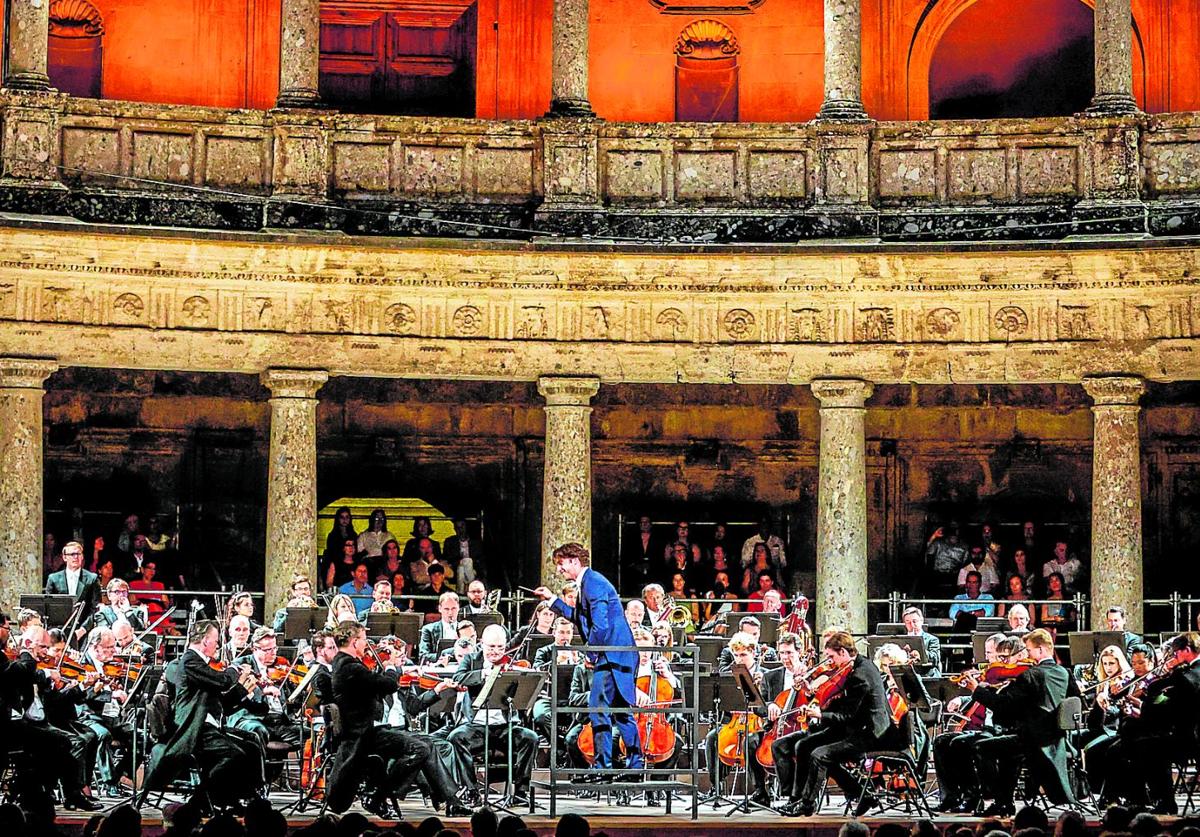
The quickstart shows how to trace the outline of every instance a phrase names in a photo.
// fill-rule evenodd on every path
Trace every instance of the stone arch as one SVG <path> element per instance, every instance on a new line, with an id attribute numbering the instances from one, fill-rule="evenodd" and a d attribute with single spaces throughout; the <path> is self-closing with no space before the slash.
<path id="1" fill-rule="evenodd" d="M 738 118 L 738 57 L 740 49 L 735 33 L 728 25 L 713 19 L 701 19 L 690 22 L 680 33 L 675 44 L 676 65 L 675 72 L 675 121 L 709 121 L 736 122 Z"/>
<path id="2" fill-rule="evenodd" d="M 916 24 L 909 46 L 906 68 L 907 72 L 906 106 L 907 118 L 911 120 L 928 120 L 930 111 L 929 76 L 934 54 L 940 41 L 959 16 L 980 0 L 928 0 Z M 1135 75 L 1135 90 L 1145 90 L 1146 64 L 1145 55 L 1135 9 L 1133 24 L 1133 44 Z M 1095 0 L 1078 0 L 1094 10 Z"/>

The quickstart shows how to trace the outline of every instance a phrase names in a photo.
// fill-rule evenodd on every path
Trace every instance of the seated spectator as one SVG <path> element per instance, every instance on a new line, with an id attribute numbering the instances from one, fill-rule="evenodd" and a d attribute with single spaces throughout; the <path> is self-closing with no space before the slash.
<path id="1" fill-rule="evenodd" d="M 753 601 L 747 607 L 748 612 L 759 612 L 763 610 L 761 602 L 767 592 L 775 592 L 782 600 L 782 592 L 778 589 L 775 578 L 770 570 L 760 570 L 756 578 L 756 587 L 747 597 Z"/>
<path id="2" fill-rule="evenodd" d="M 397 572 L 403 571 L 400 546 L 394 538 L 384 543 L 381 553 L 380 563 L 373 573 L 373 578 L 385 577 L 389 579 Z"/>
<path id="3" fill-rule="evenodd" d="M 1032 596 L 1035 591 L 1036 584 L 1040 579 L 1040 575 L 1029 565 L 1028 552 L 1024 547 L 1017 547 L 1014 551 L 1007 573 L 1010 577 L 1014 575 L 1019 576 L 1022 580 L 1026 594 Z"/>
<path id="4" fill-rule="evenodd" d="M 769 565 L 778 576 L 782 574 L 787 565 L 785 546 L 783 540 L 772 532 L 772 525 L 770 520 L 765 519 L 760 522 L 756 534 L 746 539 L 742 546 L 741 561 L 743 567 L 752 567 L 756 564 L 755 549 L 760 544 L 764 545 L 768 551 Z"/>
<path id="5" fill-rule="evenodd" d="M 359 561 L 354 567 L 351 580 L 338 587 L 338 592 L 351 598 L 356 614 L 370 607 L 373 600 L 373 590 L 370 580 L 369 566 L 363 561 Z"/>
<path id="6" fill-rule="evenodd" d="M 1047 591 L 1045 598 L 1049 600 L 1063 600 L 1059 603 L 1055 602 L 1039 605 L 1039 625 L 1056 631 L 1069 631 L 1074 630 L 1076 615 L 1076 610 L 1073 604 L 1066 600 L 1066 586 L 1063 574 L 1054 571 L 1047 578 Z"/>
<path id="7" fill-rule="evenodd" d="M 981 547 L 972 547 L 968 563 L 961 568 L 957 580 L 957 585 L 960 590 L 965 589 L 966 577 L 969 572 L 978 572 L 981 577 L 981 593 L 993 594 L 1000 585 L 999 571 L 991 552 L 985 552 Z"/>
<path id="8" fill-rule="evenodd" d="M 711 587 L 715 580 L 718 573 L 726 573 L 728 576 L 731 572 L 728 561 L 727 552 L 723 545 L 718 544 L 713 547 L 711 555 L 711 562 L 707 569 L 708 571 L 708 578 L 699 585 L 698 589 L 707 589 Z"/>
<path id="9" fill-rule="evenodd" d="M 675 571 L 670 578 L 670 588 L 667 592 L 667 596 L 673 600 L 694 598 L 695 594 L 693 590 L 688 589 L 687 581 L 683 572 Z"/>
<path id="10" fill-rule="evenodd" d="M 715 575 L 712 587 L 704 594 L 704 598 L 713 600 L 713 604 L 706 604 L 704 610 L 704 624 L 706 625 L 716 619 L 720 618 L 722 614 L 732 611 L 735 606 L 730 600 L 737 600 L 737 594 L 730 587 L 730 577 L 725 571 L 717 571 Z M 716 604 L 719 600 L 722 604 Z"/>
<path id="11" fill-rule="evenodd" d="M 435 564 L 440 564 L 435 542 L 429 538 L 421 538 L 417 543 L 415 552 L 412 559 L 406 562 L 409 576 L 418 590 L 430 584 L 430 569 Z M 445 581 L 445 572 L 443 567 L 443 580 Z M 408 554 L 407 547 L 404 554 Z"/>
<path id="12" fill-rule="evenodd" d="M 445 579 L 445 571 L 441 564 L 435 563 L 428 568 L 429 583 L 423 587 L 418 588 L 417 592 L 421 595 L 439 597 L 445 592 L 453 592 Z M 432 600 L 426 600 L 421 603 L 421 611 L 432 614 L 436 609 L 436 602 Z"/>
<path id="13" fill-rule="evenodd" d="M 408 580 L 406 575 L 402 571 L 397 571 L 390 576 L 392 587 L 392 600 L 398 610 L 406 612 L 415 610 L 415 600 L 405 597 L 405 592 L 408 585 Z"/>
<path id="14" fill-rule="evenodd" d="M 410 564 L 418 558 L 422 551 L 421 541 L 427 539 L 431 541 L 429 549 L 433 556 L 433 560 L 425 562 L 428 564 L 435 560 L 441 563 L 441 546 L 432 539 L 433 532 L 432 525 L 428 517 L 420 516 L 414 518 L 412 530 L 412 537 L 406 541 L 401 560 L 406 564 Z M 414 583 L 423 583 L 414 577 Z"/>
<path id="15" fill-rule="evenodd" d="M 926 563 L 927 585 L 933 588 L 935 592 L 947 593 L 955 589 L 959 571 L 967 559 L 967 550 L 959 541 L 957 527 L 952 526 L 935 528 L 928 541 L 925 555 Z"/>
<path id="16" fill-rule="evenodd" d="M 335 590 L 351 580 L 356 564 L 360 563 L 357 546 L 357 538 L 347 538 L 343 543 L 339 557 L 332 561 L 327 562 L 322 569 L 322 575 L 326 589 Z"/>
<path id="17" fill-rule="evenodd" d="M 129 589 L 134 595 L 130 598 L 134 603 L 145 606 L 147 610 L 147 617 L 150 624 L 154 624 L 159 619 L 169 606 L 169 597 L 160 594 L 156 595 L 155 591 L 164 591 L 166 586 L 160 581 L 155 580 L 157 572 L 157 559 L 151 558 L 143 563 L 141 577 L 129 582 Z M 156 633 L 162 635 L 171 627 L 170 620 L 166 620 L 155 629 Z"/>
<path id="18" fill-rule="evenodd" d="M 1068 555 L 1068 544 L 1064 541 L 1060 540 L 1055 543 L 1053 557 L 1043 566 L 1042 574 L 1046 581 L 1048 591 L 1049 589 L 1049 579 L 1052 574 L 1058 573 L 1062 579 L 1065 594 L 1069 595 L 1074 592 L 1082 569 L 1082 563 L 1079 558 L 1073 555 Z"/>
<path id="19" fill-rule="evenodd" d="M 703 555 L 699 545 L 690 538 L 690 524 L 686 521 L 681 521 L 676 524 L 675 538 L 663 548 L 663 562 L 669 566 L 674 563 L 675 549 L 677 545 L 682 545 L 685 554 L 690 562 L 701 563 Z"/>
<path id="20" fill-rule="evenodd" d="M 672 557 L 667 566 L 664 576 L 665 586 L 670 586 L 672 574 L 679 573 L 684 576 L 686 589 L 694 591 L 709 574 L 706 564 L 698 558 L 693 556 L 687 544 L 677 541 L 672 547 Z M 695 548 L 696 557 L 699 555 L 699 549 Z"/>
<path id="21" fill-rule="evenodd" d="M 978 572 L 972 571 L 967 574 L 965 581 L 966 591 L 955 596 L 955 604 L 950 605 L 949 618 L 957 623 L 960 617 L 971 617 L 971 622 L 980 617 L 992 617 L 995 613 L 995 604 L 980 604 L 995 601 L 991 595 L 982 593 L 980 589 L 981 578 Z"/>
<path id="22" fill-rule="evenodd" d="M 387 517 L 383 509 L 377 508 L 371 512 L 368 530 L 361 533 L 357 540 L 357 549 L 364 559 L 371 561 L 377 561 L 381 556 L 384 543 L 395 538 L 387 529 Z"/>
<path id="23" fill-rule="evenodd" d="M 448 564 L 450 568 L 449 578 L 457 581 L 459 589 L 463 589 L 476 579 L 486 577 L 486 566 L 482 541 L 469 535 L 467 521 L 461 517 L 453 520 L 454 535 L 445 540 L 442 553 L 443 563 Z"/>
<path id="24" fill-rule="evenodd" d="M 1004 601 L 1009 602 L 1018 602 L 1027 601 L 1030 597 L 1025 585 L 1025 580 L 1021 575 L 1013 574 L 1008 577 L 1006 583 L 1006 593 L 1004 597 Z M 999 615 L 1006 615 L 1007 609 L 1007 605 L 1001 604 L 999 607 Z"/>
<path id="25" fill-rule="evenodd" d="M 746 596 L 758 589 L 758 576 L 762 571 L 772 572 L 772 566 L 769 551 L 766 543 L 760 542 L 753 545 L 751 564 L 744 569 L 741 582 L 741 592 Z"/>

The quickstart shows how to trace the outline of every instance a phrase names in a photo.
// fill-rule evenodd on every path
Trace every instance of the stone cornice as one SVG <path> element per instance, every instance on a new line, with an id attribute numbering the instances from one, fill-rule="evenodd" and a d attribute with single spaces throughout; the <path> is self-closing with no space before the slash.
<path id="1" fill-rule="evenodd" d="M 59 364 L 54 360 L 35 358 L 11 357 L 1 357 L 0 362 L 0 389 L 19 388 L 42 389 L 45 380 L 59 368 Z"/>
<path id="2" fill-rule="evenodd" d="M 1124 246 L 883 250 L 687 253 L 607 252 L 398 243 L 396 247 L 246 236 L 225 238 L 0 228 L 0 338 L 11 354 L 39 355 L 53 344 L 61 364 L 260 372 L 272 366 L 292 368 L 297 359 L 335 374 L 534 380 L 545 374 L 579 374 L 614 381 L 806 383 L 820 377 L 860 378 L 871 381 L 986 382 L 1071 381 L 1118 371 L 1156 380 L 1196 378 L 1200 365 L 1195 337 L 1200 335 L 1200 247 Z"/>

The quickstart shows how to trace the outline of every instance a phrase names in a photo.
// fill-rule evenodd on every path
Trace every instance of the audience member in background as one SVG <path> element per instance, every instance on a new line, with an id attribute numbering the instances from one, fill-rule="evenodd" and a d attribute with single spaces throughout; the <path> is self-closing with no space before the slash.
<path id="1" fill-rule="evenodd" d="M 387 577 L 389 580 L 394 573 L 404 571 L 401 555 L 401 547 L 395 539 L 390 539 L 383 544 L 380 560 L 376 566 L 372 568 L 372 577 L 376 580 L 381 577 Z"/>
<path id="2" fill-rule="evenodd" d="M 740 587 L 742 594 L 746 596 L 758 589 L 758 580 L 759 574 L 765 571 L 769 573 L 773 571 L 769 550 L 765 543 L 759 542 L 752 547 L 751 560 L 750 564 L 744 568 Z"/>
<path id="3" fill-rule="evenodd" d="M 132 550 L 134 539 L 141 531 L 139 517 L 137 514 L 128 514 L 124 520 L 122 529 L 117 538 L 116 546 L 118 551 L 124 553 L 128 553 Z"/>
<path id="4" fill-rule="evenodd" d="M 1040 574 L 1030 564 L 1029 553 L 1023 546 L 1018 546 L 1014 551 L 1006 572 L 1007 576 L 1019 576 L 1022 580 L 1026 594 L 1032 596 L 1041 578 Z"/>
<path id="5" fill-rule="evenodd" d="M 337 558 L 327 563 L 323 569 L 322 573 L 325 589 L 333 591 L 352 579 L 354 567 L 359 561 L 356 538 L 348 538 L 343 541 L 340 552 Z"/>
<path id="6" fill-rule="evenodd" d="M 761 603 L 768 593 L 773 593 L 782 600 L 783 591 L 778 588 L 774 575 L 768 570 L 760 570 L 757 575 L 755 588 L 747 597 L 753 601 L 746 607 L 749 612 L 762 612 L 764 608 Z"/>
<path id="7" fill-rule="evenodd" d="M 447 591 L 453 591 L 453 588 L 446 579 L 445 568 L 439 563 L 430 564 L 428 571 L 429 583 L 417 589 L 417 593 L 428 596 L 438 596 Z M 423 603 L 433 611 L 434 604 L 431 600 Z"/>
<path id="8" fill-rule="evenodd" d="M 454 535 L 446 539 L 443 545 L 442 555 L 444 563 L 448 564 L 453 570 L 458 589 L 465 589 L 473 580 L 487 578 L 487 573 L 483 542 L 478 538 L 474 538 L 469 535 L 468 524 L 464 518 L 457 518 L 453 520 Z"/>
<path id="9" fill-rule="evenodd" d="M 437 544 L 429 538 L 422 538 L 417 542 L 412 559 L 406 561 L 408 573 L 418 591 L 429 583 L 430 568 L 436 564 L 440 565 L 435 548 Z M 406 547 L 405 556 L 409 555 L 410 550 Z"/>
<path id="10" fill-rule="evenodd" d="M 433 560 L 441 561 L 441 547 L 432 539 L 433 532 L 432 525 L 428 517 L 419 516 L 413 519 L 412 536 L 405 543 L 402 559 L 406 564 L 415 561 L 421 553 L 421 547 L 420 542 L 425 539 L 430 539 Z M 414 583 L 418 580 L 414 578 Z"/>
<path id="11" fill-rule="evenodd" d="M 965 592 L 959 594 L 954 597 L 955 603 L 950 606 L 949 613 L 949 618 L 957 622 L 961 618 L 972 617 L 977 618 L 995 616 L 995 604 L 981 604 L 980 602 L 994 602 L 992 595 L 980 592 L 981 577 L 978 572 L 970 571 L 965 578 Z"/>
<path id="12" fill-rule="evenodd" d="M 699 545 L 690 535 L 690 524 L 686 521 L 681 521 L 676 524 L 674 539 L 663 548 L 663 562 L 668 565 L 672 565 L 676 545 L 682 545 L 690 560 L 699 563 L 702 558 L 702 551 Z"/>
<path id="13" fill-rule="evenodd" d="M 120 575 L 127 580 L 140 577 L 141 568 L 145 560 L 154 560 L 154 554 L 149 548 L 146 536 L 140 533 L 134 536 L 133 545 L 124 561 L 124 565 L 120 571 Z"/>
<path id="14" fill-rule="evenodd" d="M 61 552 L 54 533 L 49 531 L 45 533 L 43 548 L 43 578 L 63 568 L 64 563 L 61 556 Z"/>
<path id="15" fill-rule="evenodd" d="M 1068 544 L 1062 540 L 1055 541 L 1053 556 L 1045 563 L 1042 569 L 1042 575 L 1046 579 L 1047 591 L 1049 587 L 1049 580 L 1051 575 L 1057 573 L 1061 576 L 1064 586 L 1064 594 L 1068 595 L 1075 592 L 1082 569 L 1082 563 L 1078 557 L 1068 554 Z"/>
<path id="16" fill-rule="evenodd" d="M 349 597 L 352 601 L 356 613 L 369 609 L 373 601 L 373 590 L 370 580 L 370 572 L 367 563 L 360 561 L 354 567 L 351 580 L 338 587 L 338 592 Z"/>
<path id="17" fill-rule="evenodd" d="M 766 546 L 769 558 L 769 565 L 778 577 L 782 577 L 784 570 L 787 566 L 787 560 L 784 542 L 780 537 L 772 532 L 772 525 L 770 520 L 765 519 L 759 522 L 758 531 L 743 543 L 741 551 L 741 562 L 743 566 L 752 566 L 756 565 L 755 554 L 755 549 L 758 544 L 762 544 Z"/>
<path id="18" fill-rule="evenodd" d="M 1058 631 L 1067 631 L 1074 630 L 1076 615 L 1076 608 L 1066 598 L 1066 585 L 1062 574 L 1054 572 L 1047 576 L 1047 590 L 1045 596 L 1046 600 L 1064 600 L 1060 603 L 1056 602 L 1045 603 L 1039 606 L 1039 625 Z"/>
<path id="19" fill-rule="evenodd" d="M 158 592 L 166 590 L 164 584 L 156 579 L 158 565 L 156 559 L 152 558 L 143 563 L 141 578 L 128 582 L 134 603 L 146 606 L 148 623 L 154 624 L 163 614 L 170 605 L 168 597 Z M 161 635 L 172 629 L 171 620 L 167 620 L 156 628 L 155 632 Z"/>
<path id="20" fill-rule="evenodd" d="M 1008 632 L 1015 635 L 1023 635 L 1031 630 L 1031 618 L 1028 609 L 1022 604 L 1012 604 L 1008 609 L 1006 616 L 1008 623 Z"/>
<path id="21" fill-rule="evenodd" d="M 358 535 L 357 548 L 363 557 L 371 561 L 378 561 L 382 553 L 383 543 L 395 538 L 387 529 L 387 517 L 383 509 L 377 508 L 371 512 L 368 529 Z"/>
<path id="22" fill-rule="evenodd" d="M 662 553 L 658 540 L 652 533 L 652 521 L 650 516 L 643 514 L 638 516 L 637 533 L 622 540 L 621 551 L 621 561 L 623 589 L 623 595 L 637 595 L 644 585 L 653 581 L 656 576 L 659 557 Z"/>
<path id="23" fill-rule="evenodd" d="M 323 558 L 324 565 L 333 564 L 341 558 L 345 541 L 352 540 L 357 544 L 358 534 L 354 528 L 351 510 L 344 506 L 338 508 L 335 514 L 334 525 L 327 537 Z"/>
<path id="24" fill-rule="evenodd" d="M 972 547 L 968 562 L 960 569 L 957 580 L 959 590 L 965 589 L 966 583 L 966 577 L 969 572 L 978 572 L 981 578 L 980 592 L 993 594 L 1000 584 L 1000 579 L 997 567 L 991 557 L 991 553 L 986 552 L 980 547 Z"/>
<path id="25" fill-rule="evenodd" d="M 1020 575 L 1016 574 L 1010 574 L 1006 580 L 1004 602 L 1023 602 L 1029 600 L 1029 592 L 1026 586 L 1024 578 Z M 1003 604 L 999 605 L 998 615 L 1003 616 L 1007 615 L 1009 605 Z"/>
<path id="26" fill-rule="evenodd" d="M 926 554 L 926 587 L 933 592 L 948 594 L 955 589 L 959 570 L 967 559 L 967 550 L 959 541 L 957 528 L 952 525 L 948 527 L 939 527 L 934 530 L 927 543 Z"/>
<path id="27" fill-rule="evenodd" d="M 146 536 L 147 548 L 152 552 L 162 552 L 167 550 L 171 543 L 171 536 L 162 530 L 162 526 L 160 520 L 157 516 L 152 516 L 149 521 Z"/>

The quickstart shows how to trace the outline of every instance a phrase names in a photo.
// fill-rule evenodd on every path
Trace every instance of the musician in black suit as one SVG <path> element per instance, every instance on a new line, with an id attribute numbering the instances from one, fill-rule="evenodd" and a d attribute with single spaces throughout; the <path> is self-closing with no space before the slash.
<path id="1" fill-rule="evenodd" d="M 332 664 L 333 699 L 341 714 L 341 732 L 334 743 L 335 755 L 328 776 L 327 802 L 330 809 L 340 814 L 349 808 L 357 794 L 370 756 L 379 756 L 386 765 L 386 775 L 377 779 L 373 796 L 362 803 L 367 810 L 384 817 L 389 815 L 388 799 L 404 789 L 419 773 L 423 774 L 431 790 L 434 805 L 445 804 L 449 815 L 460 815 L 466 810 L 457 803 L 457 790 L 451 783 L 427 736 L 393 727 L 376 725 L 383 715 L 384 698 L 398 691 L 398 673 L 392 663 L 385 664 L 384 671 L 372 671 L 361 661 L 367 647 L 366 629 L 358 621 L 340 622 L 333 633 L 339 651 Z"/>
<path id="2" fill-rule="evenodd" d="M 472 710 L 471 703 L 479 694 L 488 675 L 501 664 L 507 644 L 507 634 L 502 626 L 494 624 L 485 627 L 480 640 L 480 648 L 462 659 L 453 677 L 456 683 L 467 687 L 467 719 L 455 727 L 449 734 L 448 739 L 462 750 L 477 757 L 483 754 L 485 744 L 493 749 L 506 749 L 508 726 L 503 710 L 491 709 Z M 533 761 L 537 748 L 537 733 L 514 720 L 512 727 L 512 750 L 511 757 L 514 791 L 513 801 L 517 804 L 527 804 Z"/>
<path id="3" fill-rule="evenodd" d="M 840 670 L 849 667 L 844 682 L 823 710 L 818 705 L 809 705 L 805 712 L 811 723 L 816 722 L 816 730 L 787 736 L 776 741 L 773 749 L 782 789 L 787 790 L 791 781 L 790 802 L 780 810 L 786 816 L 811 816 L 816 810 L 820 794 L 824 791 L 827 775 L 832 776 L 848 799 L 859 798 L 862 789 L 858 780 L 846 769 L 845 763 L 878 748 L 891 723 L 881 674 L 872 662 L 858 654 L 851 634 L 837 630 L 826 637 L 824 648 L 825 658 Z M 854 815 L 859 816 L 876 801 L 870 794 L 863 795 Z"/>
<path id="4" fill-rule="evenodd" d="M 312 689 L 317 705 L 327 705 L 333 703 L 332 671 L 332 663 L 337 653 L 337 647 L 331 631 L 321 630 L 314 634 L 312 642 L 313 651 L 316 658 L 313 665 L 318 666 L 312 681 Z"/>
<path id="5" fill-rule="evenodd" d="M 1065 734 L 1058 725 L 1058 709 L 1064 698 L 1080 693 L 1068 670 L 1054 661 L 1053 639 L 1047 630 L 1037 628 L 1022 637 L 1032 666 L 1002 689 L 979 684 L 977 676 L 969 677 L 964 683 L 975 701 L 991 710 L 997 723 L 1012 731 L 983 739 L 974 746 L 975 762 L 985 796 L 994 799 L 993 804 L 983 812 L 984 816 L 1006 816 L 1015 813 L 1013 798 L 1020 761 L 1024 759 L 1054 805 L 1073 804 L 1074 800 L 1067 774 L 1067 758 Z"/>
<path id="6" fill-rule="evenodd" d="M 776 703 L 779 696 L 801 684 L 807 673 L 807 667 L 799 650 L 799 637 L 795 634 L 786 632 L 779 635 L 776 642 L 776 649 L 782 665 L 766 671 L 763 676 L 762 696 L 766 704 L 765 715 L 769 724 L 777 724 L 787 703 Z M 752 801 L 761 805 L 770 805 L 770 798 L 767 790 L 765 769 L 755 755 L 768 729 L 747 735 L 747 752 L 754 789 Z M 793 711 L 787 718 L 794 721 L 797 713 Z M 796 711 L 796 705 L 789 708 Z"/>
<path id="7" fill-rule="evenodd" d="M 1200 652 L 1200 633 L 1190 632 L 1172 638 L 1167 650 L 1169 673 L 1150 682 L 1141 698 L 1141 723 L 1134 727 L 1134 734 L 1127 737 L 1122 733 L 1117 745 L 1110 750 L 1110 758 L 1129 764 L 1130 770 L 1121 771 L 1125 778 L 1137 785 L 1126 794 L 1134 803 L 1148 788 L 1150 801 L 1156 814 L 1173 816 L 1178 813 L 1171 782 L 1172 762 L 1196 757 L 1200 750 L 1200 665 L 1196 661 Z"/>
<path id="8" fill-rule="evenodd" d="M 89 626 L 99 604 L 101 596 L 97 575 L 83 568 L 84 552 L 82 544 L 74 540 L 64 545 L 62 554 L 65 564 L 64 569 L 51 574 L 47 579 L 44 590 L 44 594 L 65 595 L 74 596 L 76 605 L 82 604 L 82 610 L 76 623 L 78 627 L 73 638 L 76 642 L 86 635 Z"/>
<path id="9" fill-rule="evenodd" d="M 38 662 L 53 662 L 49 632 L 37 625 L 27 629 L 21 638 L 21 650 L 16 660 L 7 666 L 4 679 L 5 690 L 12 713 L 19 716 L 10 721 L 11 745 L 29 753 L 35 783 L 48 792 L 60 781 L 64 791 L 64 803 L 67 808 L 88 811 L 98 810 L 99 806 L 83 795 L 82 771 L 73 753 L 73 739 L 68 733 L 50 724 L 46 708 L 52 692 L 62 687 L 62 675 L 55 669 L 38 669 Z"/>
<path id="10" fill-rule="evenodd" d="M 253 675 L 227 667 L 220 671 L 211 666 L 218 652 L 220 632 L 216 622 L 205 620 L 196 623 L 189 637 L 189 647 L 169 670 L 173 679 L 174 731 L 167 740 L 153 747 L 143 792 L 136 804 L 140 807 L 149 793 L 166 786 L 183 770 L 189 758 L 194 756 L 200 767 L 201 786 L 215 805 L 228 805 L 255 795 L 260 788 L 246 778 L 262 776 L 262 755 L 254 743 L 236 737 L 223 727 L 224 716 L 239 704 L 257 684 Z"/>
<path id="11" fill-rule="evenodd" d="M 440 595 L 437 602 L 437 609 L 440 616 L 439 621 L 430 623 L 421 628 L 418 647 L 418 662 L 423 665 L 437 662 L 439 642 L 444 639 L 457 639 L 458 635 L 457 629 L 460 606 L 458 594 L 448 590 Z"/>

